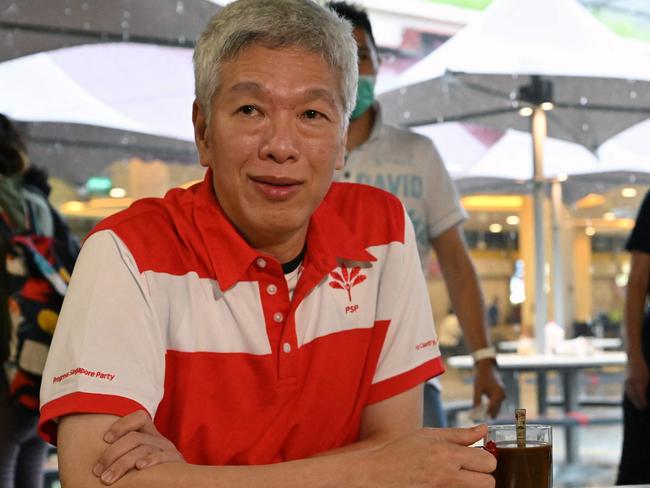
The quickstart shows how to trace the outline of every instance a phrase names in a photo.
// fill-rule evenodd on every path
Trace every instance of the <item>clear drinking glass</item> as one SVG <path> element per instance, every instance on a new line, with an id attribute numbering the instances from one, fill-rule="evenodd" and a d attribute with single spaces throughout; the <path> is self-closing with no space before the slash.
<path id="1" fill-rule="evenodd" d="M 496 488 L 552 488 L 553 478 L 552 453 L 552 427 L 547 425 L 526 425 L 525 432 L 525 442 L 517 440 L 517 426 L 513 425 L 494 425 L 488 426 L 488 432 L 484 440 L 484 448 L 497 456 L 497 469 L 493 472 L 496 482 Z"/>

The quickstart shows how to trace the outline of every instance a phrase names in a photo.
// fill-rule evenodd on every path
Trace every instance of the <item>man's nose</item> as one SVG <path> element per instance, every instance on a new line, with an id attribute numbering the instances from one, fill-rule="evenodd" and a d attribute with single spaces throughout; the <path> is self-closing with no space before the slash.
<path id="1" fill-rule="evenodd" d="M 287 113 L 288 114 L 280 114 L 269 118 L 268 123 L 268 127 L 263 141 L 260 148 L 260 155 L 262 159 L 269 159 L 279 164 L 292 161 L 297 161 L 299 156 L 295 115 Z"/>

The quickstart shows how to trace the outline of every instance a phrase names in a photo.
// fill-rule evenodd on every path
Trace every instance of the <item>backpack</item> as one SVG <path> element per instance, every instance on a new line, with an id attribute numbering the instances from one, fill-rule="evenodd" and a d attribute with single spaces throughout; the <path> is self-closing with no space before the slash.
<path id="1" fill-rule="evenodd" d="M 31 224 L 28 230 L 18 233 L 13 232 L 7 221 L 0 217 L 0 232 L 5 243 L 4 271 L 5 283 L 2 287 L 6 293 L 9 319 L 8 339 L 7 378 L 9 385 L 9 397 L 16 404 L 36 412 L 39 407 L 39 394 L 42 374 L 61 306 L 79 249 L 78 245 L 58 213 L 47 203 L 53 222 L 53 237 L 40 235 L 34 232 L 37 227 L 30 214 Z M 26 187 L 30 191 L 39 195 L 47 202 L 47 198 L 38 190 Z"/>

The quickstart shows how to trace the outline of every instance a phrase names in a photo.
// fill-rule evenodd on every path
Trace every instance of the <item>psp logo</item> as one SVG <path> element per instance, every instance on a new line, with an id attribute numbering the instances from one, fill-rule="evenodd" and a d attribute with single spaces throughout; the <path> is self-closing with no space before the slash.
<path id="1" fill-rule="evenodd" d="M 362 273 L 360 267 L 353 267 L 350 271 L 343 263 L 340 267 L 340 272 L 336 271 L 332 271 L 329 275 L 331 279 L 329 286 L 335 289 L 345 290 L 347 294 L 350 305 L 345 306 L 345 314 L 351 314 L 357 312 L 360 306 L 356 304 L 352 304 L 352 289 L 356 286 L 365 281 L 367 277 Z"/>

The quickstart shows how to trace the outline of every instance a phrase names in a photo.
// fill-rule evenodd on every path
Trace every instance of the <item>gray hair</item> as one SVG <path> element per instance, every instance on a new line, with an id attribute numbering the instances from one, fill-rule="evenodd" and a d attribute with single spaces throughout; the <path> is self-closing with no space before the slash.
<path id="1" fill-rule="evenodd" d="M 311 0 L 239 0 L 228 5 L 211 18 L 197 42 L 194 54 L 195 94 L 209 121 L 211 109 L 211 100 L 218 87 L 218 77 L 221 64 L 239 55 L 243 49 L 256 42 L 273 49 L 288 47 L 297 48 L 321 55 L 331 68 L 339 74 L 341 99 L 345 112 L 345 121 L 347 121 L 355 105 L 358 76 L 357 57 L 357 48 L 350 23 Z"/>

